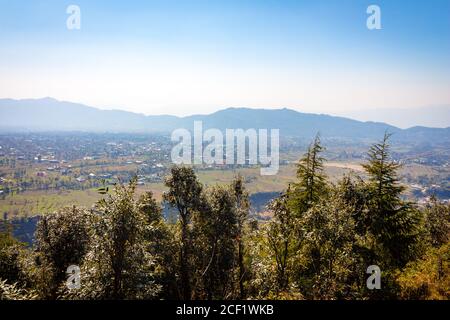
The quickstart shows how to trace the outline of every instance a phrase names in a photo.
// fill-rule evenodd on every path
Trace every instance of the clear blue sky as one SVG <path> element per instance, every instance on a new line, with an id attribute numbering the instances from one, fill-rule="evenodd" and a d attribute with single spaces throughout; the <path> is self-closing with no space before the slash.
<path id="1" fill-rule="evenodd" d="M 302 111 L 340 114 L 345 111 L 379 108 L 411 108 L 423 106 L 450 105 L 450 0 L 412 1 L 389 0 L 385 1 L 346 0 L 308 1 L 225 0 L 221 1 L 108 1 L 0 0 L 0 98 L 35 98 L 49 96 L 105 108 L 120 108 L 148 114 L 179 114 L 205 113 L 232 106 L 263 107 L 269 108 L 288 107 Z M 72 3 L 81 8 L 81 30 L 69 31 L 66 27 L 66 9 Z M 367 8 L 371 3 L 381 7 L 382 30 L 366 29 Z"/>

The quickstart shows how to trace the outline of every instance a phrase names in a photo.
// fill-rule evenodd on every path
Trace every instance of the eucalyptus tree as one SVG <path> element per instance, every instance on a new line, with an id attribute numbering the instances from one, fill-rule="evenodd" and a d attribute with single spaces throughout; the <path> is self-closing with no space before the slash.
<path id="1" fill-rule="evenodd" d="M 163 199 L 172 207 L 178 211 L 180 233 L 178 258 L 181 277 L 181 297 L 186 300 L 191 299 L 192 293 L 192 276 L 191 259 L 192 243 L 190 225 L 193 214 L 201 210 L 203 205 L 205 204 L 202 185 L 198 180 L 193 169 L 182 166 L 173 166 L 169 176 L 165 179 L 165 185 L 170 189 L 163 194 Z"/>

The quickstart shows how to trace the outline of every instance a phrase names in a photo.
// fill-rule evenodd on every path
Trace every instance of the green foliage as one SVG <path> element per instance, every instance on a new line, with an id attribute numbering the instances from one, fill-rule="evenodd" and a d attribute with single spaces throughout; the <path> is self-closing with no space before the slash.
<path id="1" fill-rule="evenodd" d="M 12 245 L 19 244 L 19 242 L 14 238 L 12 234 L 13 232 L 13 228 L 12 224 L 5 220 L 0 220 L 0 250 L 4 248 L 8 247 Z"/>
<path id="2" fill-rule="evenodd" d="M 203 189 L 192 168 L 178 166 L 174 166 L 171 170 L 171 174 L 166 178 L 165 183 L 170 190 L 163 194 L 163 199 L 172 207 L 176 208 L 178 212 L 180 229 L 179 236 L 179 253 L 178 262 L 180 275 L 181 289 L 181 297 L 186 300 L 191 299 L 192 293 L 191 287 L 192 281 L 191 259 L 192 261 L 191 246 L 192 246 L 190 224 L 191 219 L 194 212 L 201 210 L 205 203 L 203 195 Z"/>
<path id="3" fill-rule="evenodd" d="M 299 161 L 297 168 L 297 181 L 293 186 L 289 193 L 290 205 L 290 209 L 298 215 L 301 215 L 311 207 L 326 193 L 327 189 L 326 177 L 323 172 L 323 165 L 324 159 L 321 155 L 324 149 L 321 144 L 319 135 L 317 135 L 315 139 L 308 149 L 306 153 Z"/>
<path id="4" fill-rule="evenodd" d="M 403 186 L 399 184 L 397 173 L 400 165 L 390 160 L 388 139 L 390 135 L 386 133 L 382 141 L 373 145 L 368 154 L 369 160 L 367 164 L 364 164 L 364 168 L 369 177 L 367 189 L 369 213 L 369 230 L 380 246 L 376 249 L 382 267 L 402 267 L 411 259 L 417 257 L 418 249 L 417 245 L 421 236 L 423 219 L 420 211 L 415 208 L 411 203 L 404 202 L 401 198 L 401 194 L 404 190 Z"/>
<path id="5" fill-rule="evenodd" d="M 3 279 L 7 280 L 9 284 L 18 283 L 24 284 L 25 280 L 21 265 L 21 256 L 25 250 L 23 244 L 18 241 L 13 237 L 12 232 L 12 225 L 6 221 L 1 220 L 0 223 L 0 279 Z"/>
<path id="6" fill-rule="evenodd" d="M 448 243 L 450 240 L 450 204 L 446 204 L 446 205 L 439 203 L 435 197 L 433 197 L 430 204 L 426 207 L 425 211 L 426 223 L 427 230 L 429 230 L 429 235 L 431 244 L 435 247 L 439 247 L 444 244 Z"/>
<path id="7" fill-rule="evenodd" d="M 91 244 L 83 262 L 81 269 L 83 285 L 75 295 L 80 298 L 87 299 L 147 299 L 157 297 L 161 286 L 155 283 L 155 259 L 148 249 L 148 241 L 146 237 L 153 227 L 149 222 L 149 216 L 142 204 L 134 199 L 136 180 L 132 180 L 128 186 L 117 185 L 112 196 L 98 202 L 90 223 L 91 227 L 90 232 Z"/>
<path id="8" fill-rule="evenodd" d="M 239 288 L 239 298 L 243 299 L 246 295 L 244 282 L 249 279 L 249 273 L 245 264 L 246 249 L 244 241 L 246 224 L 248 223 L 250 208 L 250 204 L 249 195 L 244 185 L 244 181 L 242 176 L 238 175 L 232 182 L 230 186 L 232 194 L 234 198 L 234 208 L 236 212 L 236 217 L 237 223 L 236 227 L 237 247 L 238 273 L 237 273 Z"/>
<path id="9" fill-rule="evenodd" d="M 368 179 L 350 173 L 335 184 L 328 182 L 323 172 L 324 162 L 320 140 L 318 135 L 299 162 L 296 182 L 267 206 L 273 217 L 267 222 L 251 220 L 249 198 L 242 177 L 236 177 L 230 185 L 218 185 L 206 188 L 201 184 L 192 168 L 174 166 L 165 182 L 168 190 L 163 196 L 164 202 L 178 213 L 176 222 L 168 222 L 163 218 L 161 206 L 149 191 L 137 197 L 135 178 L 127 185 L 120 184 L 91 210 L 74 207 L 61 210 L 43 217 L 37 227 L 35 248 L 28 249 L 14 239 L 10 227 L 3 223 L 0 235 L 0 299 L 379 299 L 449 299 L 449 265 L 450 207 L 433 199 L 424 210 L 402 199 L 403 188 L 397 177 L 399 165 L 390 159 L 388 134 L 368 151 L 368 161 L 364 166 Z M 366 286 L 367 267 L 376 264 L 382 270 L 382 289 L 370 291 Z M 66 288 L 66 270 L 69 265 L 79 265 L 81 269 L 81 289 Z"/>
<path id="10" fill-rule="evenodd" d="M 230 189 L 222 186 L 217 186 L 210 189 L 208 193 L 208 209 L 200 211 L 196 217 L 194 225 L 195 245 L 198 249 L 198 254 L 200 262 L 198 270 L 199 272 L 198 276 L 200 285 L 196 288 L 203 292 L 197 293 L 195 297 L 211 299 L 229 298 L 234 292 L 233 274 L 236 263 L 237 241 L 238 232 L 237 227 L 237 212 L 234 203 L 234 196 Z"/>
<path id="11" fill-rule="evenodd" d="M 397 281 L 400 288 L 400 298 L 404 299 L 437 300 L 450 300 L 450 243 L 446 243 L 439 248 L 432 248 L 419 260 L 408 263 L 404 269 L 397 272 Z"/>
<path id="12" fill-rule="evenodd" d="M 276 286 L 275 290 L 278 292 L 283 292 L 287 290 L 289 285 L 290 275 L 292 271 L 292 260 L 295 253 L 297 243 L 296 240 L 296 228 L 297 222 L 293 213 L 289 210 L 287 202 L 287 195 L 281 195 L 280 198 L 276 199 L 270 203 L 269 208 L 273 213 L 273 219 L 269 224 L 267 230 L 267 238 L 271 254 L 274 257 L 276 270 Z"/>
<path id="13" fill-rule="evenodd" d="M 25 289 L 21 288 L 16 284 L 12 284 L 12 285 L 7 283 L 6 280 L 1 280 L 0 278 L 0 301 L 3 300 L 34 300 L 38 298 L 37 294 L 32 291 L 29 291 Z"/>
<path id="14" fill-rule="evenodd" d="M 249 261 L 251 276 L 250 280 L 248 281 L 247 292 L 251 299 L 264 299 L 273 296 L 278 296 L 277 287 L 276 263 L 268 241 L 267 233 L 268 223 L 257 223 L 257 226 L 249 233 L 247 238 Z"/>
<path id="15" fill-rule="evenodd" d="M 171 206 L 176 208 L 179 212 L 181 221 L 183 225 L 187 225 L 190 221 L 192 213 L 202 207 L 202 186 L 198 180 L 193 169 L 179 166 L 172 167 L 170 175 L 166 178 L 165 183 L 169 190 L 164 193 L 164 200 L 168 202 Z"/>
<path id="16" fill-rule="evenodd" d="M 302 242 L 299 254 L 300 258 L 299 275 L 299 285 L 305 297 L 316 299 L 326 299 L 345 298 L 351 292 L 353 283 L 351 279 L 353 267 L 357 259 L 353 247 L 358 241 L 355 231 L 355 224 L 352 213 L 352 208 L 346 205 L 337 193 L 321 201 L 305 213 L 300 222 L 300 226 L 302 237 Z"/>
<path id="17" fill-rule="evenodd" d="M 36 267 L 42 269 L 45 276 L 44 283 L 40 284 L 42 298 L 51 299 L 57 299 L 59 288 L 66 278 L 66 270 L 71 265 L 80 265 L 88 249 L 89 241 L 89 212 L 75 207 L 69 208 L 64 208 L 54 213 L 43 216 L 39 221 L 36 232 Z"/>
<path id="18" fill-rule="evenodd" d="M 137 204 L 139 212 L 145 217 L 148 227 L 145 231 L 145 239 L 148 252 L 153 256 L 155 270 L 154 274 L 155 282 L 162 286 L 159 296 L 169 299 L 177 295 L 178 290 L 176 280 L 177 271 L 176 264 L 176 257 L 179 249 L 173 235 L 176 232 L 173 227 L 165 222 L 162 213 L 161 206 L 156 201 L 151 192 L 146 192 L 140 196 Z"/>

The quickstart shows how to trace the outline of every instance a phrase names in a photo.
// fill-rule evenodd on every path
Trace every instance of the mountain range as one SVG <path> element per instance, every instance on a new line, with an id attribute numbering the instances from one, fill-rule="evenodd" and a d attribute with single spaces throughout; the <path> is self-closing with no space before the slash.
<path id="1" fill-rule="evenodd" d="M 102 110 L 92 107 L 76 103 L 60 101 L 51 98 L 18 100 L 8 99 L 0 99 L 0 131 L 5 132 L 30 131 L 78 131 L 101 132 L 155 132 L 168 133 L 178 128 L 192 129 L 194 121 L 202 121 L 204 129 L 215 128 L 222 130 L 239 128 L 246 129 L 252 128 L 259 129 L 280 129 L 280 135 L 285 137 L 310 138 L 318 132 L 324 137 L 329 138 L 354 139 L 379 139 L 387 131 L 394 134 L 395 140 L 402 141 L 429 142 L 438 140 L 442 142 L 450 141 L 450 127 L 444 128 L 412 127 L 405 130 L 382 122 L 360 121 L 342 117 L 320 114 L 304 113 L 285 108 L 279 109 L 228 108 L 206 115 L 196 115 L 181 117 L 167 115 L 151 116 L 118 110 Z"/>

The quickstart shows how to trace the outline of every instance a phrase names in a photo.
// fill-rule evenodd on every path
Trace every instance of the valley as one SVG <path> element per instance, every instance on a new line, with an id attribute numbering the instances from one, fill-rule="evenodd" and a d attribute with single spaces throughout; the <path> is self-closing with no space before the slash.
<path id="1" fill-rule="evenodd" d="M 116 183 L 129 181 L 134 175 L 138 179 L 137 194 L 152 190 L 157 201 L 161 201 L 164 190 L 164 178 L 172 165 L 170 158 L 170 151 L 173 144 L 167 135 L 60 133 L 56 134 L 44 133 L 28 134 L 0 134 L 0 213 L 4 219 L 14 219 L 31 217 L 49 213 L 68 205 L 75 205 L 89 208 L 105 195 L 98 191 L 106 186 L 110 192 Z M 280 168 L 278 174 L 271 176 L 261 176 L 259 167 L 255 165 L 208 165 L 194 166 L 199 179 L 206 187 L 218 184 L 227 184 L 238 174 L 242 175 L 251 196 L 253 214 L 257 217 L 265 219 L 265 207 L 270 200 L 286 189 L 289 184 L 295 181 L 297 161 L 304 151 L 303 145 L 293 143 L 288 147 L 284 146 L 280 153 Z M 450 199 L 450 166 L 440 154 L 449 152 L 445 149 L 415 153 L 403 145 L 394 146 L 396 160 L 403 164 L 400 173 L 401 182 L 407 186 L 406 197 L 425 205 L 430 196 L 435 195 L 444 202 Z M 364 145 L 350 147 L 325 140 L 326 152 L 325 173 L 334 184 L 346 174 L 364 175 L 362 166 L 366 150 Z"/>

